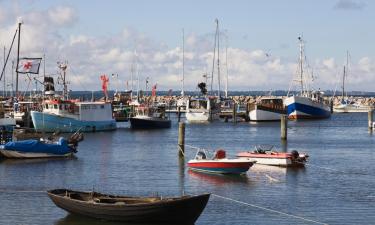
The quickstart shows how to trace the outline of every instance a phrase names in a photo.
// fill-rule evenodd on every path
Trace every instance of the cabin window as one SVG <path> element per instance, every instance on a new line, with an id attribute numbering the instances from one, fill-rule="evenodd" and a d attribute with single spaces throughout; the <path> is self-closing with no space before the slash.
<path id="1" fill-rule="evenodd" d="M 96 109 L 96 105 L 92 105 L 91 107 L 92 109 Z"/>
<path id="2" fill-rule="evenodd" d="M 100 105 L 102 106 L 99 108 L 104 109 L 104 105 Z"/>
<path id="3" fill-rule="evenodd" d="M 52 105 L 54 106 L 54 109 L 57 109 L 58 108 L 57 104 Z"/>
<path id="4" fill-rule="evenodd" d="M 68 105 L 64 105 L 65 110 L 68 110 Z"/>
<path id="5" fill-rule="evenodd" d="M 48 109 L 48 104 L 45 104 L 45 109 Z"/>
<path id="6" fill-rule="evenodd" d="M 62 105 L 59 105 L 59 109 L 62 110 Z"/>

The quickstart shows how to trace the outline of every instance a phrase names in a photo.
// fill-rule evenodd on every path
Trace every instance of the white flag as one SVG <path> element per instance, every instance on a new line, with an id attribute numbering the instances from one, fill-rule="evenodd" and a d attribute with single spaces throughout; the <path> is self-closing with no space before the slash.
<path id="1" fill-rule="evenodd" d="M 41 62 L 42 58 L 21 58 L 20 60 L 19 58 L 19 63 L 17 68 L 17 72 L 20 73 L 30 73 L 37 74 L 39 73 L 39 69 Z"/>

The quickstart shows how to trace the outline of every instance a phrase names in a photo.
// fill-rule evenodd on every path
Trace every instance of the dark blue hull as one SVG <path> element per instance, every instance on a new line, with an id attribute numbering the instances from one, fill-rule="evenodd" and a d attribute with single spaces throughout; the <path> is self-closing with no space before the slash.
<path id="1" fill-rule="evenodd" d="M 171 120 L 167 119 L 153 118 L 152 117 L 148 118 L 140 118 L 132 117 L 134 118 L 130 118 L 131 128 L 136 129 L 149 129 L 166 128 L 170 128 L 171 126 Z"/>

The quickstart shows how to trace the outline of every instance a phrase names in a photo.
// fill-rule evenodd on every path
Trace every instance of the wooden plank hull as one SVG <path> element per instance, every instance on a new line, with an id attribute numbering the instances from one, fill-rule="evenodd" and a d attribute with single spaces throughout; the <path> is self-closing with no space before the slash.
<path id="1" fill-rule="evenodd" d="M 59 207 L 71 213 L 82 215 L 99 219 L 118 221 L 123 221 L 137 223 L 152 223 L 175 224 L 194 224 L 204 209 L 209 199 L 210 194 L 206 194 L 194 196 L 186 196 L 179 198 L 161 200 L 152 202 L 132 203 L 120 202 L 122 201 L 111 203 L 99 203 L 95 201 L 95 195 L 99 193 L 94 193 L 92 199 L 79 200 L 70 198 L 68 194 L 67 197 L 64 193 L 69 193 L 71 190 L 59 189 L 47 192 L 52 201 Z M 91 193 L 86 193 L 87 196 L 92 195 Z M 84 194 L 86 192 L 79 192 Z"/>

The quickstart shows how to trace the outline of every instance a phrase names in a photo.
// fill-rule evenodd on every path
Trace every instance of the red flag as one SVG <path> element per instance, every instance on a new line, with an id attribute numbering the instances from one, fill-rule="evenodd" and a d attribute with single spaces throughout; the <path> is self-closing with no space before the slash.
<path id="1" fill-rule="evenodd" d="M 152 86 L 152 96 L 156 96 L 156 91 L 157 85 L 156 84 Z"/>
<path id="2" fill-rule="evenodd" d="M 107 86 L 108 88 L 109 78 L 104 74 L 100 76 L 100 78 L 102 82 L 102 89 L 105 95 L 106 99 L 108 99 Z"/>

